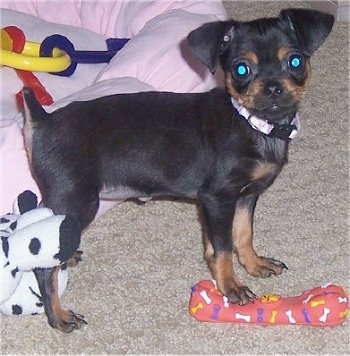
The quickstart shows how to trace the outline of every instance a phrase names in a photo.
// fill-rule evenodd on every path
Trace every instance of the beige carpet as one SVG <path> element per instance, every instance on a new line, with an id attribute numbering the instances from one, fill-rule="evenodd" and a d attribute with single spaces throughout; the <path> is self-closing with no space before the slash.
<path id="1" fill-rule="evenodd" d="M 201 279 L 211 277 L 202 256 L 201 230 L 195 205 L 162 201 L 153 201 L 143 206 L 130 202 L 118 205 L 97 221 L 86 231 L 81 247 L 84 251 L 84 262 L 70 273 L 70 285 L 63 298 L 63 304 L 85 315 L 89 324 L 81 330 L 65 335 L 48 327 L 45 316 L 1 317 L 1 354 L 121 354 L 125 353 L 148 354 L 349 354 L 349 322 L 333 328 L 322 327 L 286 326 L 264 327 L 251 325 L 199 323 L 186 312 L 191 286 Z M 348 24 L 336 23 L 333 33 L 313 58 L 313 77 L 312 88 L 302 107 L 302 134 L 291 145 L 290 162 L 275 184 L 259 201 L 256 217 L 255 245 L 259 253 L 283 260 L 290 267 L 281 276 L 264 280 L 248 277 L 241 267 L 237 266 L 239 274 L 258 295 L 273 292 L 289 295 L 296 295 L 312 287 L 332 282 L 349 287 L 349 175 L 348 125 L 349 121 L 348 54 Z M 251 19 L 257 16 L 274 15 L 289 3 L 247 2 L 232 2 L 228 4 L 229 11 L 236 19 Z"/>

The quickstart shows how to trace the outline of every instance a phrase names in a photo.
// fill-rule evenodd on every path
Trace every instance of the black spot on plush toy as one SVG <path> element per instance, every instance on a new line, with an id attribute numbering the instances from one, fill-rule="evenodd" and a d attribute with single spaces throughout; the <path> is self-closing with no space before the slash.
<path id="1" fill-rule="evenodd" d="M 54 215 L 51 209 L 37 207 L 37 196 L 30 191 L 25 191 L 18 196 L 13 208 L 13 214 L 8 214 L 0 217 L 1 255 L 1 303 L 0 307 L 2 314 L 13 315 L 35 314 L 44 312 L 43 304 L 37 282 L 33 270 L 37 268 L 51 268 L 57 266 L 61 266 L 58 276 L 58 287 L 60 296 L 64 291 L 68 281 L 68 275 L 65 263 L 74 256 L 80 256 L 80 251 L 76 252 L 80 242 L 80 231 L 77 223 L 73 218 L 62 215 Z"/>

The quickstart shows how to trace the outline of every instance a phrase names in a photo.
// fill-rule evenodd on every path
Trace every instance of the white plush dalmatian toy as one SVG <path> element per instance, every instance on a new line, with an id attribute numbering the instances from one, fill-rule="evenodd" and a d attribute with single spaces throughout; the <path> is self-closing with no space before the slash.
<path id="1" fill-rule="evenodd" d="M 1 253 L 1 300 L 0 311 L 6 315 L 15 315 L 36 314 L 44 312 L 43 305 L 37 281 L 33 272 L 34 268 L 49 268 L 60 266 L 58 274 L 58 291 L 60 295 L 65 291 L 68 279 L 66 262 L 74 256 L 79 261 L 81 251 L 76 252 L 80 242 L 80 231 L 77 223 L 73 218 L 63 215 L 54 215 L 51 209 L 37 207 L 37 196 L 30 191 L 25 191 L 19 195 L 14 204 L 13 213 L 5 215 L 0 217 L 0 233 L 2 246 Z"/>

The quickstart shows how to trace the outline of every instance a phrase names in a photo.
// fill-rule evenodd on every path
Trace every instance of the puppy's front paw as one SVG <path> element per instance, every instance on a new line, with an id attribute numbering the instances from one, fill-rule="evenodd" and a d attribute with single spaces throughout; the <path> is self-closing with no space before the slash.
<path id="1" fill-rule="evenodd" d="M 244 267 L 251 276 L 265 278 L 269 277 L 273 275 L 278 275 L 282 273 L 284 269 L 288 269 L 286 265 L 282 262 L 278 260 L 271 258 L 262 257 L 260 256 L 255 259 L 249 263 L 246 263 Z"/>
<path id="2" fill-rule="evenodd" d="M 230 302 L 235 304 L 244 305 L 248 303 L 253 301 L 257 297 L 249 288 L 245 286 L 242 286 L 231 290 L 224 294 L 226 295 L 226 296 Z"/>

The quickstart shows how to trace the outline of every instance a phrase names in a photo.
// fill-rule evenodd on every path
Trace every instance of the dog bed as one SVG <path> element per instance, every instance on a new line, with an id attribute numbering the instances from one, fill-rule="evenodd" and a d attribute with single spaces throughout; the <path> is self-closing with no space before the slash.
<path id="1" fill-rule="evenodd" d="M 221 1 L 199 1 L 195 0 L 179 1 L 148 1 L 96 2 L 75 0 L 67 2 L 2 1 L 0 12 L 2 27 L 15 26 L 23 31 L 28 41 L 42 42 L 46 37 L 56 33 L 67 37 L 77 50 L 106 50 L 106 38 L 130 38 L 129 42 L 118 52 L 108 64 L 79 64 L 73 75 L 69 77 L 61 77 L 47 73 L 34 73 L 55 101 L 52 105 L 44 108 L 48 111 L 52 111 L 75 100 L 86 100 L 109 94 L 152 90 L 182 92 L 201 92 L 223 84 L 223 76 L 220 71 L 214 76 L 192 57 L 185 40 L 187 33 L 206 22 L 229 19 Z M 31 190 L 40 197 L 39 190 L 31 176 L 23 144 L 21 130 L 23 126 L 23 118 L 16 105 L 15 94 L 24 86 L 13 69 L 8 67 L 1 67 L 1 102 L 0 125 L 1 130 L 0 147 L 1 171 L 0 214 L 4 214 L 12 210 L 11 206 L 15 197 L 24 190 Z M 107 211 L 115 202 L 101 201 L 98 216 Z"/>

